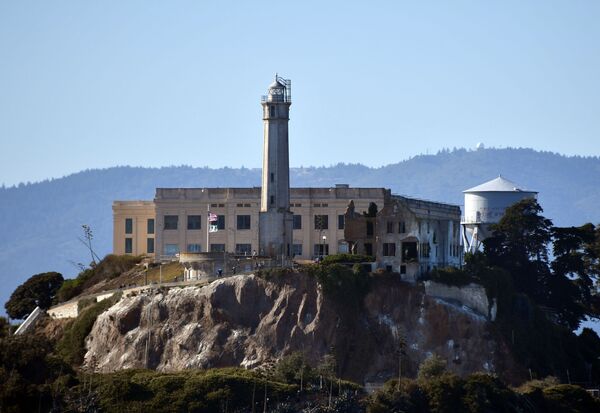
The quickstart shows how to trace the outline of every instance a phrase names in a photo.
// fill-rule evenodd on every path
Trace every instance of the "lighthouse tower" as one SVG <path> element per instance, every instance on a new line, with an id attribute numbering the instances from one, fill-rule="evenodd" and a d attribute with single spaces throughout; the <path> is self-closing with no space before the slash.
<path id="1" fill-rule="evenodd" d="M 262 97 L 264 132 L 261 204 L 259 219 L 259 241 L 261 254 L 272 256 L 290 256 L 292 241 L 292 215 L 289 209 L 290 197 L 289 170 L 289 144 L 288 133 L 289 111 L 291 103 L 291 82 L 276 75 L 275 79 L 268 89 L 268 94 Z"/>

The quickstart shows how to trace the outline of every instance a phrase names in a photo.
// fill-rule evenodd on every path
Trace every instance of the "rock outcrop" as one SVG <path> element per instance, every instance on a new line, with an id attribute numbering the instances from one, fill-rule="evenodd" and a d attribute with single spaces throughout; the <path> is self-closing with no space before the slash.
<path id="1" fill-rule="evenodd" d="M 461 375 L 476 371 L 499 371 L 510 374 L 513 363 L 500 338 L 493 334 L 485 317 L 424 294 L 421 289 L 392 278 L 375 277 L 362 305 L 353 306 L 357 310 L 349 311 L 347 303 L 337 303 L 324 296 L 315 279 L 304 274 L 292 274 L 269 282 L 253 275 L 240 275 L 216 281 L 205 287 L 192 287 L 153 291 L 126 297 L 98 317 L 87 340 L 86 366 L 104 372 L 129 368 L 150 368 L 162 371 L 230 366 L 255 367 L 295 351 L 303 351 L 314 364 L 326 353 L 335 352 L 341 376 L 360 382 L 367 381 L 381 382 L 398 374 L 398 350 L 402 338 L 406 343 L 406 354 L 403 358 L 403 371 L 408 375 L 415 375 L 418 364 L 430 354 L 435 353 L 447 359 L 451 370 Z"/>

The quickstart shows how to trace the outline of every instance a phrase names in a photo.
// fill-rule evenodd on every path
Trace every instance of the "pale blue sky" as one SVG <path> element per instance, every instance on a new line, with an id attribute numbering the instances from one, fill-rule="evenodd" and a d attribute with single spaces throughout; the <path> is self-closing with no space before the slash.
<path id="1" fill-rule="evenodd" d="M 487 146 L 522 146 L 568 154 L 600 155 L 600 1 L 360 1 L 233 2 L 183 1 L 0 1 L 0 185 L 61 176 L 84 169 L 124 165 L 158 166 L 171 165 L 260 167 L 262 130 L 260 99 L 275 72 L 292 79 L 293 99 L 290 128 L 291 166 L 327 165 L 339 162 L 358 162 L 372 166 L 397 162 L 414 155 L 450 147 L 474 147 L 480 140 Z"/>

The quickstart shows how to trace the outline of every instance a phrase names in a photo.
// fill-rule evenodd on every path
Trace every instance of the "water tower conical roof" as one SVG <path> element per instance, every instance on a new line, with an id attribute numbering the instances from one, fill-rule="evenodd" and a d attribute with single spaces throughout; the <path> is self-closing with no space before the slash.
<path id="1" fill-rule="evenodd" d="M 484 192 L 524 192 L 537 193 L 536 191 L 532 191 L 521 188 L 515 183 L 499 175 L 498 177 L 489 181 L 479 185 L 463 191 L 463 193 Z"/>

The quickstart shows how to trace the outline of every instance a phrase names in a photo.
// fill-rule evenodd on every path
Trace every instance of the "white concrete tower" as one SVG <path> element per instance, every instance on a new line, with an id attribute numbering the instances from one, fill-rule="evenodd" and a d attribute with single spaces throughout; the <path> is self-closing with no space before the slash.
<path id="1" fill-rule="evenodd" d="M 261 254 L 273 256 L 290 255 L 292 239 L 292 215 L 289 209 L 290 195 L 289 172 L 289 144 L 288 133 L 289 111 L 291 103 L 291 82 L 276 75 L 274 81 L 269 87 L 267 95 L 262 97 L 264 135 L 262 181 L 259 237 Z"/>

